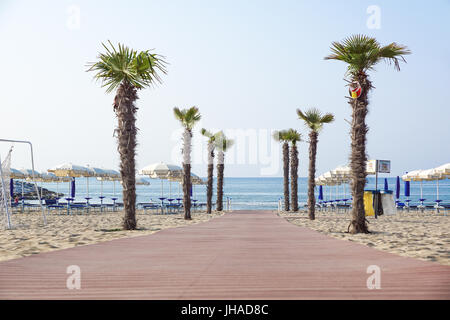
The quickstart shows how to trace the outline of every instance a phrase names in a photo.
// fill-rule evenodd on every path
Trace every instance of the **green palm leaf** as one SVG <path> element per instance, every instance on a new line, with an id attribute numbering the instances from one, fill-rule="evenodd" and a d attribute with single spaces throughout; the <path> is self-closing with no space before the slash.
<path id="1" fill-rule="evenodd" d="M 408 47 L 392 43 L 386 46 L 381 46 L 376 39 L 363 35 L 354 35 L 345 39 L 341 42 L 333 42 L 330 49 L 332 53 L 324 58 L 327 60 L 337 60 L 345 62 L 348 64 L 348 73 L 353 74 L 353 75 L 373 69 L 375 65 L 381 61 L 384 61 L 390 64 L 393 64 L 396 70 L 400 70 L 400 62 L 406 62 L 404 56 L 409 54 L 412 52 L 406 48 Z"/>
<path id="2" fill-rule="evenodd" d="M 138 89 L 141 89 L 161 82 L 159 72 L 166 74 L 167 72 L 165 67 L 166 63 L 163 57 L 159 55 L 150 53 L 150 50 L 138 52 L 119 43 L 116 49 L 112 43 L 108 40 L 109 46 L 102 44 L 107 53 L 100 53 L 98 62 L 88 63 L 88 71 L 96 72 L 94 78 L 101 81 L 102 87 L 106 87 L 106 91 L 110 92 L 118 88 L 121 83 L 127 82 Z"/>

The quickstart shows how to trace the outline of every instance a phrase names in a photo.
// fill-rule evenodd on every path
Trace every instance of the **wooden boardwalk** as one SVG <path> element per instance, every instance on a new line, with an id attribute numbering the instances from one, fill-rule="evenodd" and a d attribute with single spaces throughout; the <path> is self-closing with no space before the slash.
<path id="1" fill-rule="evenodd" d="M 165 230 L 153 235 L 122 239 L 41 254 L 0 263 L 0 299 L 450 299 L 450 267 L 395 255 L 373 249 L 363 245 L 331 238 L 308 229 L 292 225 L 272 212 L 264 211 L 241 211 L 228 214 L 205 223 L 187 227 Z M 68 275 L 65 271 L 69 265 L 78 265 L 81 270 L 81 289 L 68 290 L 66 286 Z M 381 289 L 368 290 L 366 283 L 368 278 L 367 267 L 371 265 L 378 265 L 381 270 Z"/>

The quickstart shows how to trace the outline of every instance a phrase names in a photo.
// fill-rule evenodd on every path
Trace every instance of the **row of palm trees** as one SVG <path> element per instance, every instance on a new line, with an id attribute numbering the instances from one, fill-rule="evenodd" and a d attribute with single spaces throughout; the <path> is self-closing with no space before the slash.
<path id="1" fill-rule="evenodd" d="M 108 93 L 116 90 L 113 107 L 119 123 L 115 131 L 118 141 L 118 151 L 120 155 L 120 169 L 123 185 L 124 216 L 123 227 L 128 230 L 136 228 L 135 207 L 136 199 L 135 176 L 136 132 L 136 116 L 137 108 L 135 103 L 138 98 L 137 91 L 161 82 L 160 73 L 166 74 L 166 63 L 163 56 L 147 51 L 138 52 L 120 44 L 117 49 L 108 41 L 109 46 L 102 44 L 106 52 L 99 55 L 97 62 L 89 63 L 88 71 L 95 71 L 95 79 L 99 80 Z M 349 227 L 350 233 L 369 233 L 366 223 L 363 198 L 366 179 L 366 137 L 368 130 L 365 120 L 368 112 L 368 94 L 374 88 L 367 72 L 373 69 L 381 60 L 393 64 L 396 70 L 400 70 L 400 62 L 406 62 L 404 56 L 411 53 L 406 46 L 399 45 L 394 42 L 382 47 L 375 38 L 362 35 L 353 35 L 340 42 L 332 42 L 331 53 L 325 60 L 337 60 L 347 63 L 348 83 L 361 87 L 358 95 L 350 97 L 348 102 L 352 109 L 350 167 L 352 171 L 351 186 L 353 200 L 352 217 Z M 309 217 L 314 220 L 314 188 L 315 160 L 320 123 L 317 110 L 309 110 L 304 113 L 299 110 L 298 114 L 311 130 L 310 134 L 308 199 Z M 185 218 L 190 220 L 190 178 L 190 147 L 193 125 L 188 125 L 185 118 L 193 120 L 200 115 L 190 109 L 175 111 L 175 115 L 182 123 L 185 128 L 183 139 L 183 160 L 184 178 L 183 187 L 185 203 Z M 297 137 L 287 141 L 281 134 L 276 138 L 283 142 L 283 159 L 289 158 L 288 144 L 291 143 L 291 195 L 292 209 L 297 211 L 297 183 L 298 153 L 296 145 L 300 140 L 300 134 L 293 129 L 290 133 Z M 218 154 L 218 182 L 223 180 L 223 162 L 224 154 Z M 286 195 L 286 189 L 290 182 L 286 180 L 286 173 L 290 166 L 284 161 L 285 182 L 285 201 L 290 197 Z M 208 182 L 213 171 L 209 166 L 214 162 L 208 162 Z M 230 147 L 223 138 L 221 147 Z M 222 200 L 218 200 L 217 209 L 222 209 Z M 218 199 L 222 197 L 224 191 L 218 189 Z M 207 192 L 212 196 L 212 181 Z M 209 135 L 208 140 L 214 135 Z"/>
<path id="2" fill-rule="evenodd" d="M 292 211 L 296 212 L 299 210 L 298 205 L 298 166 L 299 162 L 298 157 L 297 143 L 302 141 L 300 133 L 293 129 L 274 132 L 273 136 L 275 140 L 282 143 L 283 152 L 284 197 L 284 207 L 286 211 L 290 211 L 292 205 Z M 300 119 L 304 121 L 305 125 L 310 129 L 309 138 L 309 168 L 308 191 L 308 206 L 309 216 L 311 220 L 315 220 L 315 197 L 314 193 L 315 185 L 315 170 L 318 136 L 319 132 L 325 123 L 330 123 L 334 121 L 334 115 L 330 113 L 322 115 L 321 111 L 315 108 L 312 108 L 304 112 L 297 108 L 297 114 Z M 290 184 L 291 190 L 289 190 L 289 167 L 290 169 Z M 289 143 L 290 145 L 290 154 L 289 151 Z"/>
<path id="3" fill-rule="evenodd" d="M 212 207 L 213 182 L 214 160 L 214 152 L 217 148 L 218 153 L 217 174 L 217 196 L 216 211 L 223 211 L 223 205 L 224 165 L 225 153 L 233 145 L 233 140 L 227 138 L 222 130 L 214 134 L 203 128 L 200 133 L 208 139 L 207 149 L 208 155 L 208 169 L 207 192 L 207 213 L 212 213 Z M 184 218 L 191 221 L 191 202 L 190 191 L 192 187 L 191 176 L 191 144 L 193 133 L 193 127 L 200 121 L 201 116 L 197 107 L 194 106 L 190 108 L 181 110 L 175 106 L 174 111 L 175 118 L 180 121 L 184 128 L 182 153 L 183 155 L 183 196 Z"/>

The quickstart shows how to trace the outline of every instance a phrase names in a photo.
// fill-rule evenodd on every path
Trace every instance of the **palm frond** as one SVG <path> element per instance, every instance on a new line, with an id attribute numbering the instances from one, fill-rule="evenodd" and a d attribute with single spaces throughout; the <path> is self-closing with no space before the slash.
<path id="1" fill-rule="evenodd" d="M 297 109 L 297 114 L 299 117 L 299 119 L 303 120 L 305 125 L 310 129 L 317 132 L 321 129 L 324 123 L 329 123 L 333 121 L 334 121 L 334 115 L 330 113 L 328 113 L 324 115 L 322 115 L 322 113 L 319 109 L 315 108 L 311 108 L 304 112 L 303 112 L 299 109 Z"/>
<path id="2" fill-rule="evenodd" d="M 287 134 L 288 136 L 288 131 L 286 130 L 282 130 L 280 131 L 274 131 L 272 135 L 275 141 L 280 142 L 284 142 L 289 140 Z"/>
<path id="3" fill-rule="evenodd" d="M 191 130 L 195 125 L 201 118 L 201 115 L 198 108 L 194 106 L 188 109 L 185 109 L 181 110 L 175 106 L 174 110 L 174 114 L 176 119 L 179 120 L 186 129 Z"/>
<path id="4" fill-rule="evenodd" d="M 214 142 L 217 149 L 222 151 L 225 152 L 229 150 L 234 144 L 234 140 L 230 139 L 227 138 L 223 132 L 222 130 L 215 135 L 216 137 Z"/>
<path id="5" fill-rule="evenodd" d="M 348 73 L 352 74 L 356 74 L 370 70 L 379 62 L 383 60 L 395 65 L 394 66 L 396 70 L 400 70 L 399 62 L 401 61 L 406 62 L 404 56 L 412 53 L 406 46 L 398 45 L 395 42 L 383 47 L 379 44 L 375 38 L 370 37 L 363 35 L 354 35 L 345 39 L 341 42 L 333 42 L 330 48 L 332 53 L 324 58 L 327 60 L 337 60 L 345 62 L 348 64 Z"/>
<path id="6" fill-rule="evenodd" d="M 301 141 L 301 135 L 297 130 L 293 129 L 288 129 L 286 133 L 286 140 L 290 142 L 294 145 Z"/>
<path id="7" fill-rule="evenodd" d="M 106 87 L 106 91 L 110 92 L 117 88 L 124 81 L 128 82 L 135 87 L 139 89 L 154 85 L 156 83 L 161 83 L 159 72 L 166 74 L 167 72 L 165 67 L 167 63 L 164 61 L 164 57 L 157 54 L 152 54 L 149 50 L 140 52 L 129 48 L 119 43 L 116 48 L 108 39 L 109 46 L 103 43 L 102 44 L 107 53 L 99 53 L 98 62 L 88 63 L 88 71 L 95 72 L 94 79 L 101 81 L 102 87 Z"/>

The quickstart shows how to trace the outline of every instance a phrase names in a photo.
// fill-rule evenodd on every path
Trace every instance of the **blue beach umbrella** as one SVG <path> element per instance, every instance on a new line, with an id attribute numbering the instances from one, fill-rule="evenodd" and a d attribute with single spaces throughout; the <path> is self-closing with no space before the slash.
<path id="1" fill-rule="evenodd" d="M 319 200 L 323 200 L 323 187 L 321 184 L 319 187 L 319 194 L 318 198 Z"/>
<path id="2" fill-rule="evenodd" d="M 396 183 L 396 199 L 399 199 L 400 197 L 400 180 L 399 176 L 397 176 Z"/>
<path id="3" fill-rule="evenodd" d="M 71 198 L 75 198 L 76 190 L 75 182 L 75 178 L 72 178 L 71 185 Z"/>
<path id="4" fill-rule="evenodd" d="M 409 197 L 410 195 L 410 181 L 405 181 L 404 189 L 405 187 L 404 193 L 405 197 Z"/>
<path id="5" fill-rule="evenodd" d="M 387 178 L 385 178 L 384 181 L 384 191 L 388 191 L 389 189 Z"/>
<path id="6" fill-rule="evenodd" d="M 12 179 L 10 179 L 10 195 L 12 199 L 14 196 L 14 180 Z"/>

